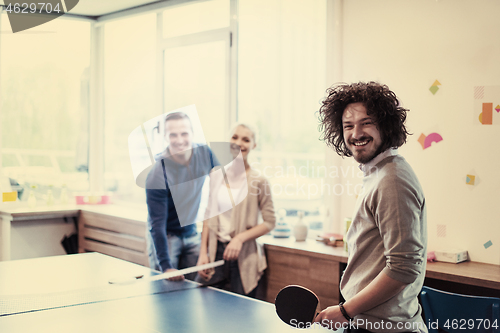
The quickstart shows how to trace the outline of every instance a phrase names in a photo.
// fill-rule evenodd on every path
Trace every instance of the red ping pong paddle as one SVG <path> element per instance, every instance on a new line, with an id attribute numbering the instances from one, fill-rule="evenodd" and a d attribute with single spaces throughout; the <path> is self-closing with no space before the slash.
<path id="1" fill-rule="evenodd" d="M 275 305 L 276 311 L 280 319 L 287 324 L 296 327 L 301 322 L 303 326 L 307 323 L 312 323 L 320 310 L 320 301 L 316 294 L 310 290 L 304 287 L 296 285 L 289 285 L 280 290 L 275 299 Z"/>

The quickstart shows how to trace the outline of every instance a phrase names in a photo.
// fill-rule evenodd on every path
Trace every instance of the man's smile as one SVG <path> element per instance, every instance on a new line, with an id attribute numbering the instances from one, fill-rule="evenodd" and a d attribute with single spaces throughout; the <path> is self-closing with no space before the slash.
<path id="1" fill-rule="evenodd" d="M 372 139 L 370 138 L 364 137 L 366 138 L 362 138 L 359 140 L 351 140 L 350 143 L 356 150 L 360 150 L 364 148 L 371 142 L 372 142 Z"/>
<path id="2" fill-rule="evenodd" d="M 360 146 L 366 146 L 364 145 L 368 144 L 369 141 L 367 140 L 359 142 L 355 142 L 352 144 L 359 147 Z"/>

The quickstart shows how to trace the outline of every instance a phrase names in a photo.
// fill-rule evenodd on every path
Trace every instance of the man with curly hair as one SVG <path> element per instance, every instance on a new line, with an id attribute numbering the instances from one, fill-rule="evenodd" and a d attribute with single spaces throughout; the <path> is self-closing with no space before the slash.
<path id="1" fill-rule="evenodd" d="M 347 267 L 341 281 L 341 292 L 346 301 L 326 309 L 317 316 L 316 321 L 331 328 L 345 326 L 348 332 L 427 332 L 417 297 L 421 289 L 425 277 L 427 237 L 425 198 L 420 184 L 413 170 L 403 157 L 398 154 L 397 148 L 405 144 L 408 132 L 405 126 L 407 110 L 401 106 L 395 94 L 387 86 L 374 82 L 350 84 L 341 84 L 327 90 L 328 95 L 319 111 L 324 140 L 342 156 L 354 157 L 364 174 L 362 190 L 357 199 L 351 226 L 346 236 L 349 251 Z"/>

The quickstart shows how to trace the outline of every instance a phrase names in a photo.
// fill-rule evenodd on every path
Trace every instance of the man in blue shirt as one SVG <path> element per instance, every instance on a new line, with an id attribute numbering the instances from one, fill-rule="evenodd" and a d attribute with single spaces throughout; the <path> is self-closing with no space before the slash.
<path id="1" fill-rule="evenodd" d="M 196 230 L 196 218 L 200 204 L 202 189 L 206 176 L 214 166 L 219 164 L 217 160 L 208 146 L 193 143 L 193 129 L 190 119 L 185 113 L 175 112 L 167 115 L 165 122 L 165 138 L 169 144 L 165 151 L 155 157 L 156 162 L 148 175 L 146 182 L 146 194 L 148 209 L 148 223 L 149 259 L 151 268 L 165 272 L 195 266 L 199 255 L 200 238 Z M 182 280 L 185 276 L 180 276 L 171 280 Z M 195 274 L 191 274 L 188 279 L 194 279 Z"/>

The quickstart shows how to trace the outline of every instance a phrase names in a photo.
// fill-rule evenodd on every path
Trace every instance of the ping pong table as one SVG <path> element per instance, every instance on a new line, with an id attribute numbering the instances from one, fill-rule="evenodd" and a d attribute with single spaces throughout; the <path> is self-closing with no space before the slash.
<path id="1" fill-rule="evenodd" d="M 163 280 L 150 282 L 138 280 L 129 284 L 114 285 L 107 282 L 116 278 L 144 275 L 144 279 L 159 273 L 148 268 L 98 253 L 80 254 L 0 262 L 0 333 L 61 332 L 93 333 L 98 332 L 137 333 L 170 332 L 174 333 L 189 332 L 225 333 L 268 332 L 296 332 L 296 329 L 281 322 L 277 315 L 273 304 L 208 287 L 200 287 L 197 283 L 189 281 L 178 282 Z M 314 327 L 322 332 L 324 328 Z"/>

